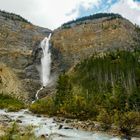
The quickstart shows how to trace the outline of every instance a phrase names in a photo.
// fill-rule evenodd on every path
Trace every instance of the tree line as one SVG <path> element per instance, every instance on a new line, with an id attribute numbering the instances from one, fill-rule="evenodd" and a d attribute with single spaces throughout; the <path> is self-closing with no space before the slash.
<path id="1" fill-rule="evenodd" d="M 0 16 L 1 14 L 4 18 L 5 16 L 5 20 L 10 19 L 15 21 L 19 21 L 31 24 L 30 22 L 19 15 L 13 14 L 15 13 L 11 13 L 4 11 L 0 10 Z"/>

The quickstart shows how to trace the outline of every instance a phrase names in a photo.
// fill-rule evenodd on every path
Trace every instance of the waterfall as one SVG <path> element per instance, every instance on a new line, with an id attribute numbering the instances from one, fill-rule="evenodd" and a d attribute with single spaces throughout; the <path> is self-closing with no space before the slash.
<path id="1" fill-rule="evenodd" d="M 49 43 L 51 36 L 51 35 L 50 33 L 49 37 L 45 37 L 43 41 L 42 41 L 40 45 L 43 51 L 43 54 L 41 60 L 41 81 L 43 86 L 45 87 L 49 82 L 50 76 L 51 62 L 51 53 L 49 49 Z"/>
<path id="2" fill-rule="evenodd" d="M 41 41 L 40 46 L 41 47 L 43 52 L 41 60 L 41 67 L 40 74 L 42 86 L 39 90 L 37 90 L 35 97 L 37 101 L 39 99 L 38 95 L 39 93 L 44 87 L 48 85 L 50 81 L 50 77 L 51 63 L 51 53 L 49 49 L 49 45 L 50 47 L 49 42 L 51 37 L 51 33 L 49 36 L 50 37 L 46 37 Z M 34 103 L 34 102 L 35 101 L 31 102 Z"/>
<path id="3" fill-rule="evenodd" d="M 39 92 L 43 89 L 43 85 L 39 90 L 37 90 L 35 97 L 37 101 L 39 98 L 38 96 Z M 35 102 L 34 100 L 33 103 Z"/>

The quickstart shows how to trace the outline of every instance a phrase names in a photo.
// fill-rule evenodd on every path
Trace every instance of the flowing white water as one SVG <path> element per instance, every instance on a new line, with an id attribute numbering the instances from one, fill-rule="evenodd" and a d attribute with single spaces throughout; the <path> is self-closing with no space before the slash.
<path id="1" fill-rule="evenodd" d="M 21 120 L 21 122 L 19 122 L 19 125 L 24 126 L 33 126 L 33 130 L 35 134 L 37 137 L 43 135 L 50 138 L 52 140 L 122 140 L 118 137 L 114 137 L 110 135 L 104 133 L 90 132 L 83 131 L 75 129 L 76 128 L 65 129 L 65 127 L 70 127 L 65 123 L 60 125 L 64 125 L 63 126 L 60 130 L 59 128 L 60 124 L 57 123 L 53 118 L 49 118 L 42 116 L 39 117 L 33 114 L 27 110 L 22 110 L 18 112 L 7 112 L 4 110 L 0 110 L 0 115 L 2 115 L 6 116 L 12 120 L 14 121 L 19 120 Z M 132 138 L 132 140 L 140 140 L 140 138 Z"/>
<path id="2" fill-rule="evenodd" d="M 65 127 L 69 128 L 68 127 L 66 124 L 62 124 L 63 126 L 60 130 L 59 128 L 60 124 L 59 124 L 52 118 L 48 118 L 43 116 L 39 117 L 38 117 L 27 110 L 22 110 L 18 112 L 7 112 L 4 110 L 0 110 L 0 115 L 8 116 L 11 120 L 15 121 L 17 120 L 21 120 L 21 123 L 20 121 L 19 125 L 24 126 L 34 126 L 33 129 L 37 137 L 43 135 L 50 138 L 52 140 L 122 140 L 118 137 L 114 137 L 104 133 L 90 132 L 89 132 L 78 130 L 74 128 L 69 129 L 65 129 Z M 132 138 L 132 140 L 140 140 L 139 138 Z"/>
<path id="3" fill-rule="evenodd" d="M 35 97 L 37 101 L 39 98 L 38 96 L 39 92 L 44 88 L 42 87 L 38 90 L 37 91 Z"/>
<path id="4" fill-rule="evenodd" d="M 43 51 L 43 55 L 41 59 L 41 78 L 43 86 L 47 86 L 47 85 L 49 82 L 50 76 L 51 62 L 51 54 L 49 48 L 49 42 L 51 37 L 51 33 L 48 38 L 47 36 L 41 43 L 41 47 Z"/>
<path id="5" fill-rule="evenodd" d="M 51 63 L 51 53 L 49 49 L 49 45 L 50 47 L 49 42 L 51 37 L 51 33 L 49 36 L 50 37 L 45 37 L 40 44 L 41 49 L 42 47 L 43 54 L 41 60 L 41 70 L 40 74 L 42 85 L 42 87 L 38 90 L 37 91 L 35 97 L 36 99 L 34 100 L 38 100 L 39 98 L 38 96 L 40 91 L 46 86 L 48 85 L 50 81 L 50 77 Z M 33 102 L 34 104 L 34 101 Z"/>

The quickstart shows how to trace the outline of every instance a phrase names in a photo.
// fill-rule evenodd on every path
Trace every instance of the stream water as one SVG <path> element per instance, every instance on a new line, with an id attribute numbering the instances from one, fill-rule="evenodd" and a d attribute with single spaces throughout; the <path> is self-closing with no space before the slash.
<path id="1" fill-rule="evenodd" d="M 36 136 L 40 136 L 43 135 L 50 138 L 52 140 L 122 140 L 118 137 L 114 137 L 110 135 L 104 133 L 90 132 L 83 131 L 73 128 L 69 127 L 65 122 L 65 124 L 61 124 L 63 127 L 60 128 L 60 124 L 55 121 L 54 118 L 48 118 L 44 116 L 39 116 L 31 113 L 30 111 L 26 110 L 22 110 L 18 112 L 7 112 L 4 110 L 0 110 L 0 115 L 5 115 L 10 118 L 10 119 L 14 121 L 19 120 L 20 120 L 19 126 L 20 125 L 25 126 L 33 126 L 33 130 Z M 132 140 L 140 140 L 140 138 L 132 138 Z M 18 121 L 17 122 L 18 124 Z"/>

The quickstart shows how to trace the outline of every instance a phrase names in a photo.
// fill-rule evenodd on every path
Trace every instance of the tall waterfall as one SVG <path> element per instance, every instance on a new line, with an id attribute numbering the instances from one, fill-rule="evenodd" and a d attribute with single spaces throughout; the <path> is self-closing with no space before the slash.
<path id="1" fill-rule="evenodd" d="M 50 37 L 45 37 L 43 41 L 42 41 L 40 45 L 43 51 L 43 54 L 41 60 L 41 80 L 42 84 L 44 87 L 49 83 L 50 77 L 51 62 L 51 53 L 49 49 L 49 42 L 51 37 L 51 33 L 49 36 Z"/>
<path id="2" fill-rule="evenodd" d="M 35 96 L 35 100 L 38 100 L 39 99 L 38 95 L 41 90 L 46 86 L 47 86 L 47 83 L 48 85 L 50 81 L 50 77 L 51 63 L 51 53 L 49 49 L 49 42 L 51 37 L 51 33 L 49 36 L 50 37 L 45 37 L 42 41 L 40 45 L 40 48 L 41 46 L 43 52 L 41 60 L 41 67 L 40 74 L 41 78 L 42 86 L 39 90 L 38 89 Z M 33 103 L 36 101 L 31 102 Z"/>

